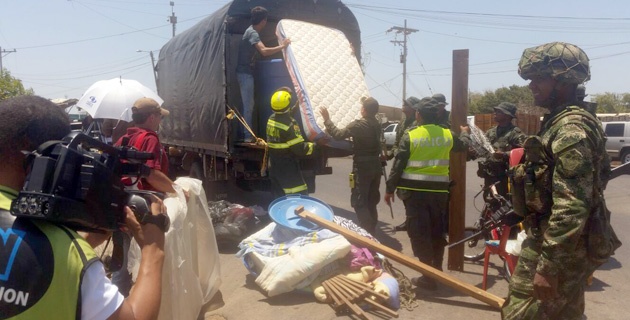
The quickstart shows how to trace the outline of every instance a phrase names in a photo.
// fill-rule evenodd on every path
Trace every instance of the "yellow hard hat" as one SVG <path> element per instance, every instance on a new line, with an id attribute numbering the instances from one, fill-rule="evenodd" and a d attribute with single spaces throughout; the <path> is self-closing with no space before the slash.
<path id="1" fill-rule="evenodd" d="M 277 112 L 282 111 L 286 108 L 290 106 L 292 98 L 290 93 L 286 91 L 282 90 L 279 90 L 274 93 L 271 98 L 271 107 L 273 111 Z"/>

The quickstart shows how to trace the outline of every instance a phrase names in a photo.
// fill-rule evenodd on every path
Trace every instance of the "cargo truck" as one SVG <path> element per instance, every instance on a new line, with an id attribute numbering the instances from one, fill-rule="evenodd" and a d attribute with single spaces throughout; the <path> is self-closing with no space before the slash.
<path id="1" fill-rule="evenodd" d="M 267 153 L 264 146 L 239 142 L 238 132 L 241 124 L 230 116 L 234 109 L 238 115 L 241 109 L 241 100 L 236 71 L 239 43 L 244 32 L 250 26 L 250 9 L 256 6 L 263 6 L 269 11 L 268 24 L 260 35 L 263 43 L 268 47 L 277 46 L 276 26 L 282 18 L 308 22 L 342 31 L 350 44 L 358 63 L 361 59 L 360 32 L 356 18 L 342 2 L 335 0 L 304 0 L 252 1 L 236 0 L 227 4 L 189 29 L 174 37 L 161 48 L 156 67 L 156 80 L 158 93 L 164 100 L 163 107 L 170 111 L 170 115 L 164 119 L 159 133 L 162 143 L 168 148 L 171 162 L 181 175 L 189 175 L 203 180 L 210 200 L 227 197 L 227 186 L 233 184 L 244 190 L 271 191 L 271 184 L 266 174 L 265 166 Z M 269 57 L 261 57 L 256 61 L 255 76 L 255 102 L 254 123 L 249 124 L 258 137 L 265 138 L 266 121 L 270 114 L 269 100 L 276 88 L 283 86 L 295 87 L 281 53 Z M 302 170 L 310 192 L 315 191 L 315 175 L 332 174 L 332 168 L 327 165 L 328 157 L 347 156 L 352 152 L 348 148 L 318 147 L 314 155 L 300 159 Z M 304 131 L 304 123 L 299 114 L 294 115 Z"/>

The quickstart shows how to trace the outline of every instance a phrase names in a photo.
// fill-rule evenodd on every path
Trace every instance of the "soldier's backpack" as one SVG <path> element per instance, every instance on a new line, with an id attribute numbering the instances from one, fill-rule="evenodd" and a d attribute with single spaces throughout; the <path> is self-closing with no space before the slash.
<path id="1" fill-rule="evenodd" d="M 584 232 L 588 234 L 587 247 L 588 255 L 591 265 L 593 271 L 606 262 L 622 244 L 615 232 L 610 222 L 611 216 L 611 212 L 607 207 L 603 194 L 603 190 L 600 186 L 596 184 L 593 191 L 593 198 L 596 203 L 595 209 L 591 212 L 587 220 Z M 581 108 L 575 107 L 569 107 L 555 122 L 563 118 L 570 117 L 568 123 L 583 125 L 593 146 L 596 146 L 598 141 L 605 144 L 605 135 L 597 118 L 591 113 Z M 607 176 L 610 171 L 610 160 L 605 151 L 597 160 L 595 168 L 605 168 L 604 173 L 599 170 L 595 170 L 594 177 L 594 181 L 608 180 Z M 604 139 L 597 139 L 597 137 L 604 137 Z"/>

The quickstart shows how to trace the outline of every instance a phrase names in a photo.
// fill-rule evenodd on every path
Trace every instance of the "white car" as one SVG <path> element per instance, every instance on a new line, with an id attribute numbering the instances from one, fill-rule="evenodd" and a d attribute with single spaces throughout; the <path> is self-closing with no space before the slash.
<path id="1" fill-rule="evenodd" d="M 390 148 L 394 145 L 396 137 L 396 129 L 398 125 L 398 123 L 394 123 L 387 126 L 384 130 L 384 135 L 385 143 L 388 148 Z"/>
<path id="2" fill-rule="evenodd" d="M 614 159 L 619 159 L 622 164 L 625 163 L 630 162 L 630 122 L 624 121 L 617 121 L 613 122 L 601 122 L 607 137 L 606 146 L 606 152 Z"/>

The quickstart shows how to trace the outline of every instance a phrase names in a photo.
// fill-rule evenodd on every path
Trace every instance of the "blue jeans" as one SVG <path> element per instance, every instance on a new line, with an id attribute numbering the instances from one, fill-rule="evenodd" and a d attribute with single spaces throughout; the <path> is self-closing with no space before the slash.
<path id="1" fill-rule="evenodd" d="M 237 73 L 237 79 L 240 87 L 240 91 L 243 105 L 242 106 L 242 115 L 246 123 L 253 129 L 253 124 L 252 120 L 253 116 L 254 100 L 254 78 L 252 74 L 244 73 Z M 252 135 L 245 128 L 241 127 L 239 130 L 239 136 L 243 136 L 244 140 L 252 139 Z"/>

